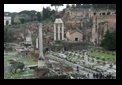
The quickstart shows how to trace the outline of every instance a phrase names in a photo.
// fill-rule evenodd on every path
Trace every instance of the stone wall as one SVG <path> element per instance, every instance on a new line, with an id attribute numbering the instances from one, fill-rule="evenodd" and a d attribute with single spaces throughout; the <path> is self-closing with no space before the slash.
<path id="1" fill-rule="evenodd" d="M 87 49 L 88 45 L 88 43 L 80 42 L 63 42 L 64 50 L 78 50 Z"/>
<path id="2" fill-rule="evenodd" d="M 112 31 L 116 30 L 116 15 L 95 15 L 97 16 L 93 16 L 92 19 L 93 24 L 92 29 L 92 38 L 91 42 L 95 43 L 94 44 L 94 45 L 99 44 L 100 44 L 102 39 L 105 34 L 105 33 L 107 30 Z"/>

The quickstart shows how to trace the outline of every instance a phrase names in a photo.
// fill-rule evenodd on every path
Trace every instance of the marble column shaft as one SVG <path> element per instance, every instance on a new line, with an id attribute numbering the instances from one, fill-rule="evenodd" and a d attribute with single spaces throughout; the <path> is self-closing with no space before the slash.
<path id="1" fill-rule="evenodd" d="M 54 24 L 54 40 L 56 40 L 56 24 Z"/>
<path id="2" fill-rule="evenodd" d="M 38 48 L 38 42 L 39 44 L 38 39 L 38 38 L 36 38 L 36 48 Z"/>
<path id="3" fill-rule="evenodd" d="M 62 22 L 62 40 L 64 40 L 64 24 Z"/>
<path id="4" fill-rule="evenodd" d="M 43 43 L 42 30 L 42 23 L 40 23 L 39 30 L 39 58 L 41 56 L 42 58 L 43 54 Z"/>
<path id="5" fill-rule="evenodd" d="M 60 40 L 60 24 L 58 24 L 58 40 Z"/>

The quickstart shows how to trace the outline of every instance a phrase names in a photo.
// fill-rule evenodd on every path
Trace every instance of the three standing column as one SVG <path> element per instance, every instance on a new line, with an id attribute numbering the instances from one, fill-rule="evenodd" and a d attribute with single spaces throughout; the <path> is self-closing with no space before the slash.
<path id="1" fill-rule="evenodd" d="M 56 19 L 54 23 L 54 40 L 64 40 L 64 25 L 62 20 L 61 19 L 61 18 L 57 19 Z"/>

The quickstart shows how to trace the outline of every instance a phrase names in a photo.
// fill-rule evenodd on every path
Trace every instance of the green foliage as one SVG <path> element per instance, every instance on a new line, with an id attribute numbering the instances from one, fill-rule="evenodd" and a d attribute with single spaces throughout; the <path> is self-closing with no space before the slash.
<path id="1" fill-rule="evenodd" d="M 115 31 L 111 33 L 108 31 L 107 31 L 102 41 L 101 40 L 101 45 L 99 45 L 107 50 L 115 50 L 116 48 L 116 31 Z"/>
<path id="2" fill-rule="evenodd" d="M 12 42 L 13 41 L 13 37 L 14 31 L 13 29 L 8 29 L 7 25 L 5 28 L 4 26 L 4 42 Z"/>
<path id="3" fill-rule="evenodd" d="M 31 46 L 31 44 L 24 44 L 25 47 Z"/>
<path id="4" fill-rule="evenodd" d="M 14 21 L 15 24 L 20 24 L 21 22 L 18 16 L 15 16 Z"/>
<path id="5" fill-rule="evenodd" d="M 21 17 L 21 19 L 19 19 L 23 22 L 22 23 L 24 22 L 33 21 L 39 20 L 41 17 L 39 14 L 39 12 L 33 10 L 29 11 L 27 10 L 23 10 L 25 11 L 22 11 L 18 13 Z"/>
<path id="6" fill-rule="evenodd" d="M 41 20 L 46 20 L 46 19 L 50 20 L 54 20 L 54 15 L 55 11 L 53 10 L 48 10 L 47 8 L 43 8 L 43 13 L 42 11 L 43 18 L 42 16 L 43 19 Z"/>
<path id="7" fill-rule="evenodd" d="M 15 74 L 11 74 L 13 73 L 9 72 L 4 75 L 4 79 L 22 79 L 26 78 L 31 79 L 31 76 L 33 78 L 34 77 L 33 72 L 33 70 L 27 70 L 29 71 L 18 72 Z M 28 73 L 28 76 L 23 76 L 26 75 L 27 75 Z"/>
<path id="8" fill-rule="evenodd" d="M 8 64 L 8 60 L 12 58 L 17 59 L 19 57 L 20 58 L 19 61 L 21 61 L 25 62 L 25 66 L 36 65 L 37 63 L 37 62 L 30 59 L 26 57 L 21 57 L 21 55 L 14 55 L 10 54 L 12 55 L 8 54 L 7 56 L 4 56 L 4 65 L 7 65 Z M 17 56 L 18 56 L 18 57 L 17 58 Z"/>
<path id="9" fill-rule="evenodd" d="M 70 8 L 70 5 L 68 4 L 67 3 L 66 8 Z"/>
<path id="10" fill-rule="evenodd" d="M 40 23 L 41 19 L 41 13 L 39 12 L 37 12 L 37 19 Z"/>
<path id="11" fill-rule="evenodd" d="M 26 20 L 24 18 L 20 18 L 21 23 L 24 24 Z"/>
<path id="12" fill-rule="evenodd" d="M 104 53 L 100 53 L 94 52 L 89 55 L 93 58 L 94 56 L 94 58 L 98 58 L 99 56 L 99 59 L 103 60 L 102 56 L 104 56 L 104 60 L 107 60 L 109 57 L 111 61 L 114 62 L 116 61 L 116 59 L 115 55 Z"/>

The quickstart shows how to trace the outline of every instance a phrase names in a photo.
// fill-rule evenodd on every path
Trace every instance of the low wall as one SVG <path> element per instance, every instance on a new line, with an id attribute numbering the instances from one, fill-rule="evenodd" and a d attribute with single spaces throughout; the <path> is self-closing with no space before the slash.
<path id="1" fill-rule="evenodd" d="M 88 47 L 88 43 L 78 42 L 63 42 L 64 50 L 68 51 L 73 50 L 78 50 L 87 49 Z"/>

